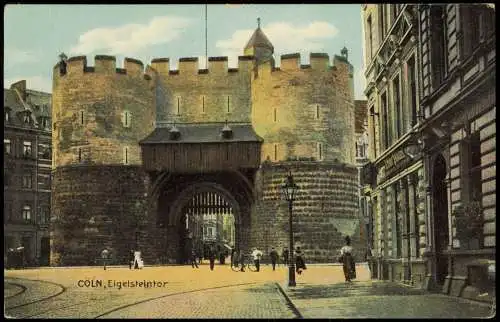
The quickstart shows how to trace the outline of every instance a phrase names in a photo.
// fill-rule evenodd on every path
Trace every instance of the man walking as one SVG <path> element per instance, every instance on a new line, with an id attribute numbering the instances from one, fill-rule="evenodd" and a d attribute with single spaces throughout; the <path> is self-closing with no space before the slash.
<path id="1" fill-rule="evenodd" d="M 286 246 L 283 250 L 282 255 L 283 259 L 283 263 L 284 265 L 288 265 L 289 251 Z"/>
<path id="2" fill-rule="evenodd" d="M 197 262 L 197 257 L 196 250 L 193 246 L 191 253 L 191 262 L 192 268 L 199 268 Z"/>
<path id="3" fill-rule="evenodd" d="M 275 267 L 278 259 L 278 254 L 274 247 L 272 247 L 272 249 L 269 255 L 271 260 L 273 271 L 275 271 Z"/>
<path id="4" fill-rule="evenodd" d="M 209 254 L 210 269 L 212 272 L 214 268 L 216 253 L 215 255 L 215 251 L 212 247 L 211 249 L 210 247 Z"/>
<path id="5" fill-rule="evenodd" d="M 255 246 L 254 249 L 252 253 L 253 259 L 256 267 L 256 271 L 259 272 L 260 270 L 260 260 L 263 254 L 262 251 L 258 250 Z"/>

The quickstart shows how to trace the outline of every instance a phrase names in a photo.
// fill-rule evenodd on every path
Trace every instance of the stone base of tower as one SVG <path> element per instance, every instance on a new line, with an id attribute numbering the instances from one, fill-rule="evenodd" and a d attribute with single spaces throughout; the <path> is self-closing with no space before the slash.
<path id="1" fill-rule="evenodd" d="M 94 265 L 101 265 L 100 254 L 105 247 L 111 251 L 111 257 L 110 264 L 127 264 L 131 249 L 140 249 L 149 258 L 158 257 L 153 253 L 157 247 L 147 244 L 154 241 L 155 220 L 149 220 L 147 197 L 149 179 L 139 166 L 79 165 L 56 168 L 53 175 L 51 234 L 51 266 Z"/>
<path id="2" fill-rule="evenodd" d="M 366 249 L 366 243 L 361 239 L 357 189 L 357 169 L 353 166 L 331 162 L 296 161 L 292 162 L 265 163 L 257 173 L 256 184 L 257 201 L 253 208 L 251 230 L 251 247 L 257 247 L 268 254 L 273 246 L 281 254 L 282 249 L 289 246 L 289 213 L 288 202 L 282 199 L 280 188 L 290 170 L 298 187 L 292 211 L 294 246 L 300 246 L 307 262 L 312 263 L 331 263 L 337 260 L 340 249 L 344 244 L 344 239 L 348 234 L 351 238 L 357 262 L 363 260 Z"/>

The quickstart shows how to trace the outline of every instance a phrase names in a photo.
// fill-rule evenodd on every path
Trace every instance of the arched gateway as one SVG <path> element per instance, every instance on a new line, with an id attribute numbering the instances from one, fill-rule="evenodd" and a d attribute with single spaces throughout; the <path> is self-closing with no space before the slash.
<path id="1" fill-rule="evenodd" d="M 140 142 L 142 153 L 144 170 L 148 173 L 151 179 L 151 211 L 155 218 L 159 232 L 159 238 L 164 246 L 162 257 L 165 262 L 185 263 L 193 246 L 201 255 L 208 245 L 222 249 L 229 246 L 246 249 L 249 245 L 251 208 L 254 202 L 254 176 L 260 164 L 260 146 L 263 140 L 256 135 L 250 124 L 199 123 L 178 125 L 168 124 L 158 128 L 150 135 Z M 225 218 L 229 218 L 229 224 L 226 231 L 224 224 Z"/>

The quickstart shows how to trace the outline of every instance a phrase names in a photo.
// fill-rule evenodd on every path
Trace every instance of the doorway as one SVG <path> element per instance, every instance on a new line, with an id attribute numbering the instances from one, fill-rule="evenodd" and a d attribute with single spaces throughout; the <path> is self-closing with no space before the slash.
<path id="1" fill-rule="evenodd" d="M 449 236 L 447 188 L 445 180 L 447 175 L 446 166 L 446 162 L 441 154 L 437 156 L 437 157 L 434 163 L 433 180 L 432 184 L 433 190 L 433 205 L 434 227 L 435 250 L 436 254 L 436 281 L 439 285 L 443 285 L 448 272 L 448 258 L 442 253 L 447 249 Z"/>
<path id="2" fill-rule="evenodd" d="M 42 237 L 41 240 L 40 250 L 41 250 L 40 266 L 48 266 L 50 262 L 50 238 L 48 237 Z"/>

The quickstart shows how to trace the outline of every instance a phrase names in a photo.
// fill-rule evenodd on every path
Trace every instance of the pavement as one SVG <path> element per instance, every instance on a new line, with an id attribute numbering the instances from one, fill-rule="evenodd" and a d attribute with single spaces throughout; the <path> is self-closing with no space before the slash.
<path id="1" fill-rule="evenodd" d="M 357 279 L 351 284 L 344 283 L 342 269 L 340 265 L 309 265 L 304 273 L 296 276 L 297 287 L 287 287 L 288 268 L 280 266 L 273 272 L 270 266 L 263 265 L 260 272 L 233 272 L 228 265 L 216 265 L 214 271 L 210 271 L 207 264 L 202 264 L 198 270 L 187 266 L 164 266 L 146 267 L 141 270 L 130 270 L 126 267 L 109 267 L 104 271 L 102 267 L 50 268 L 15 270 L 4 270 L 4 313 L 6 317 L 19 318 L 269 318 L 474 318 L 490 317 L 490 305 L 439 294 L 433 294 L 401 284 L 370 280 L 367 264 L 357 264 Z"/>

